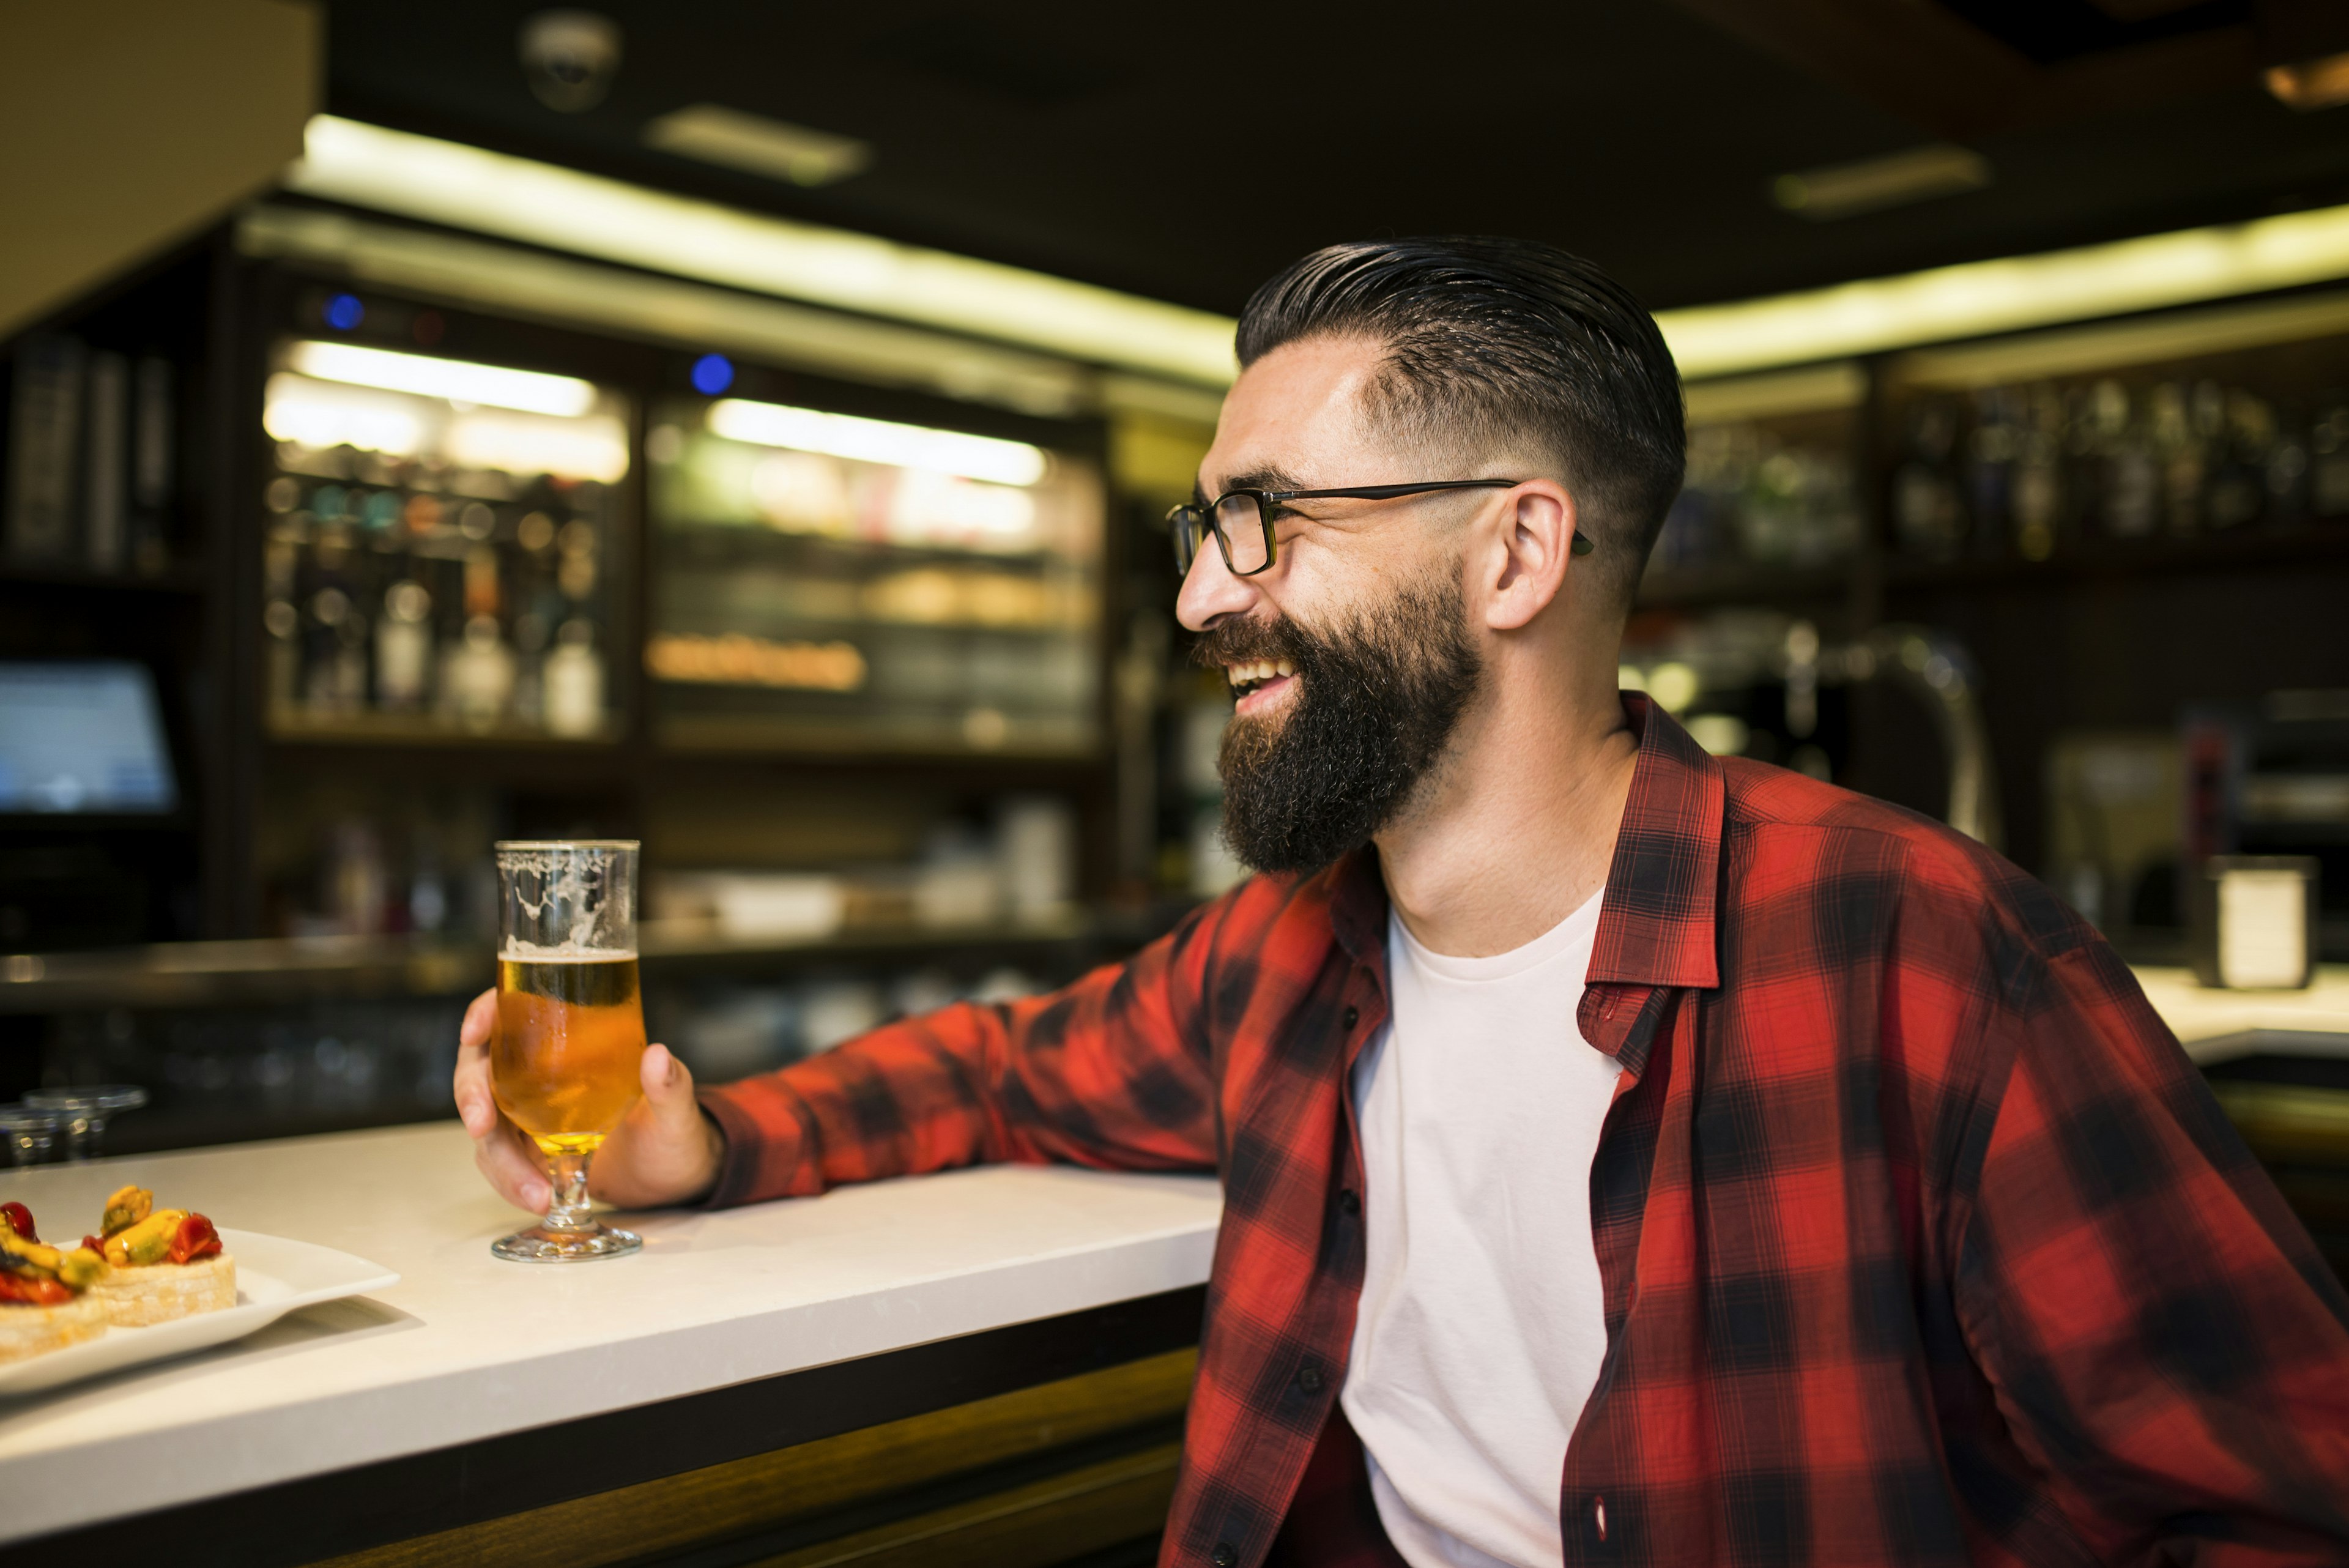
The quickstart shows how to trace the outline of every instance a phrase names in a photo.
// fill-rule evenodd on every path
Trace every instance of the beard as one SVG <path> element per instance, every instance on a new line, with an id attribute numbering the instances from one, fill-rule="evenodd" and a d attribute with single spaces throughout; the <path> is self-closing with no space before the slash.
<path id="1" fill-rule="evenodd" d="M 1267 625 L 1239 620 L 1210 630 L 1195 644 L 1194 659 L 1211 668 L 1250 659 L 1288 659 L 1298 676 L 1288 698 L 1272 714 L 1235 716 L 1222 740 L 1218 765 L 1225 787 L 1223 828 L 1226 840 L 1241 862 L 1258 871 L 1317 871 L 1363 846 L 1401 814 L 1444 758 L 1462 714 L 1482 686 L 1483 664 L 1466 628 L 1464 598 L 1459 579 L 1432 575 L 1323 632 L 1287 620 Z"/>

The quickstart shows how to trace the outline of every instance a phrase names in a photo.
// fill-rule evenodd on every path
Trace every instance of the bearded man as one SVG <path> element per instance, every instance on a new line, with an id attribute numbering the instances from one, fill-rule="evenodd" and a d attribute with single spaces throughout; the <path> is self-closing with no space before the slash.
<path id="1" fill-rule="evenodd" d="M 1195 1564 L 2314 1563 L 2349 1561 L 2349 1303 L 2113 952 L 2041 886 L 1981 846 L 1916 815 L 1759 763 L 1710 757 L 1646 700 L 1617 691 L 1618 644 L 1642 566 L 1682 477 L 1684 429 L 1676 370 L 1650 316 L 1587 262 L 1531 243 L 1444 238 L 1340 245 L 1305 257 L 1255 295 L 1238 327 L 1239 375 L 1177 531 L 1183 621 L 1240 694 L 1223 754 L 1227 839 L 1259 873 L 1138 954 L 1048 997 L 905 1021 L 776 1074 L 705 1093 L 657 1046 L 645 1055 L 645 1099 L 596 1162 L 603 1194 L 624 1204 L 748 1202 L 973 1161 L 1060 1159 L 1119 1169 L 1216 1169 L 1226 1191 L 1200 1364 L 1162 1561 Z M 491 1102 L 488 998 L 468 1016 L 456 1095 L 491 1180 L 524 1207 L 543 1207 L 543 1180 Z"/>

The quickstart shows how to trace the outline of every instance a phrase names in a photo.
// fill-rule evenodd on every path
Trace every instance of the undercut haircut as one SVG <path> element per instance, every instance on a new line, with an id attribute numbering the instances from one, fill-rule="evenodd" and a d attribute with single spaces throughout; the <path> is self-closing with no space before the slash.
<path id="1" fill-rule="evenodd" d="M 1591 263 L 1549 244 L 1502 237 L 1442 236 L 1337 244 L 1307 255 L 1257 288 L 1240 316 L 1236 348 L 1243 369 L 1288 342 L 1361 335 L 1384 346 L 1384 364 L 1370 393 L 1371 412 L 1413 436 L 1493 459 L 1508 452 L 1552 461 L 1578 506 L 1578 530 L 1590 535 L 1596 549 L 1586 559 L 1627 613 L 1650 552 L 1682 482 L 1685 460 L 1684 408 L 1677 369 L 1655 321 L 1636 298 Z M 1465 472 L 1428 478 L 1487 477 Z"/>

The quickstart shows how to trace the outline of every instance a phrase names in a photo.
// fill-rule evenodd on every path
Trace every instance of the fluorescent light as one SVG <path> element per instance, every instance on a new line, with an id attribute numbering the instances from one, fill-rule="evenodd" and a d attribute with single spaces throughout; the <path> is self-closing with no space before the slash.
<path id="1" fill-rule="evenodd" d="M 287 359 L 293 369 L 316 379 L 543 414 L 577 416 L 594 407 L 597 392 L 592 384 L 574 378 L 457 361 L 340 343 L 305 340 L 292 346 Z"/>
<path id="2" fill-rule="evenodd" d="M 2002 260 L 1973 263 L 1732 304 L 1658 312 L 1657 319 L 1686 379 L 1808 362 L 2153 309 L 2324 281 L 2349 275 L 2349 205 Z"/>
<path id="3" fill-rule="evenodd" d="M 1019 486 L 1031 485 L 1044 476 L 1048 459 L 1040 448 L 1022 442 L 774 404 L 728 399 L 711 404 L 705 419 L 709 431 L 726 439 Z"/>
<path id="4" fill-rule="evenodd" d="M 1112 410 L 1150 394 L 1178 406 L 1204 406 L 1210 425 L 1220 393 L 1194 386 L 1119 374 L 1102 376 L 1072 362 L 932 330 L 803 306 L 723 288 L 317 208 L 262 203 L 241 216 L 236 235 L 242 253 L 331 266 L 363 283 L 496 313 L 574 325 L 698 350 L 719 348 L 784 365 L 1061 417 L 1086 410 L 1094 393 Z"/>
<path id="5" fill-rule="evenodd" d="M 1827 221 L 1988 186 L 1992 180 L 1991 165 L 1979 153 L 1952 144 L 1932 144 L 1881 157 L 1784 175 L 1774 182 L 1773 194 L 1779 206 L 1816 221 Z"/>
<path id="6" fill-rule="evenodd" d="M 673 111 L 648 123 L 642 139 L 656 149 L 811 187 L 830 184 L 861 172 L 874 161 L 872 145 L 860 140 L 705 103 Z"/>
<path id="7" fill-rule="evenodd" d="M 1231 318 L 1021 269 L 839 230 L 754 213 L 482 149 L 319 115 L 307 122 L 305 157 L 287 171 L 288 186 L 307 194 L 737 287 L 1067 353 L 1094 362 L 1222 387 L 1235 376 Z"/>
<path id="8" fill-rule="evenodd" d="M 264 429 L 272 439 L 321 451 L 342 446 L 406 457 L 415 455 L 424 448 L 427 431 L 411 404 L 280 372 L 270 378 L 264 391 Z"/>
<path id="9" fill-rule="evenodd" d="M 502 411 L 476 410 L 459 415 L 450 422 L 442 446 L 443 454 L 461 467 L 493 470 L 524 477 L 542 473 L 614 483 L 626 475 L 629 464 L 626 434 L 619 421 L 608 416 L 588 419 L 554 419 Z"/>

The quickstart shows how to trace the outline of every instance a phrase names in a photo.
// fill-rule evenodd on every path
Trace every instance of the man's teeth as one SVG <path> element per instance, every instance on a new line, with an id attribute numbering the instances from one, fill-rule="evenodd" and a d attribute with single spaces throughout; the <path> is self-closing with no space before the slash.
<path id="1" fill-rule="evenodd" d="M 1232 686 L 1239 687 L 1260 683 L 1279 677 L 1288 677 L 1296 674 L 1292 661 L 1283 660 L 1257 660 L 1227 666 L 1227 676 Z"/>

